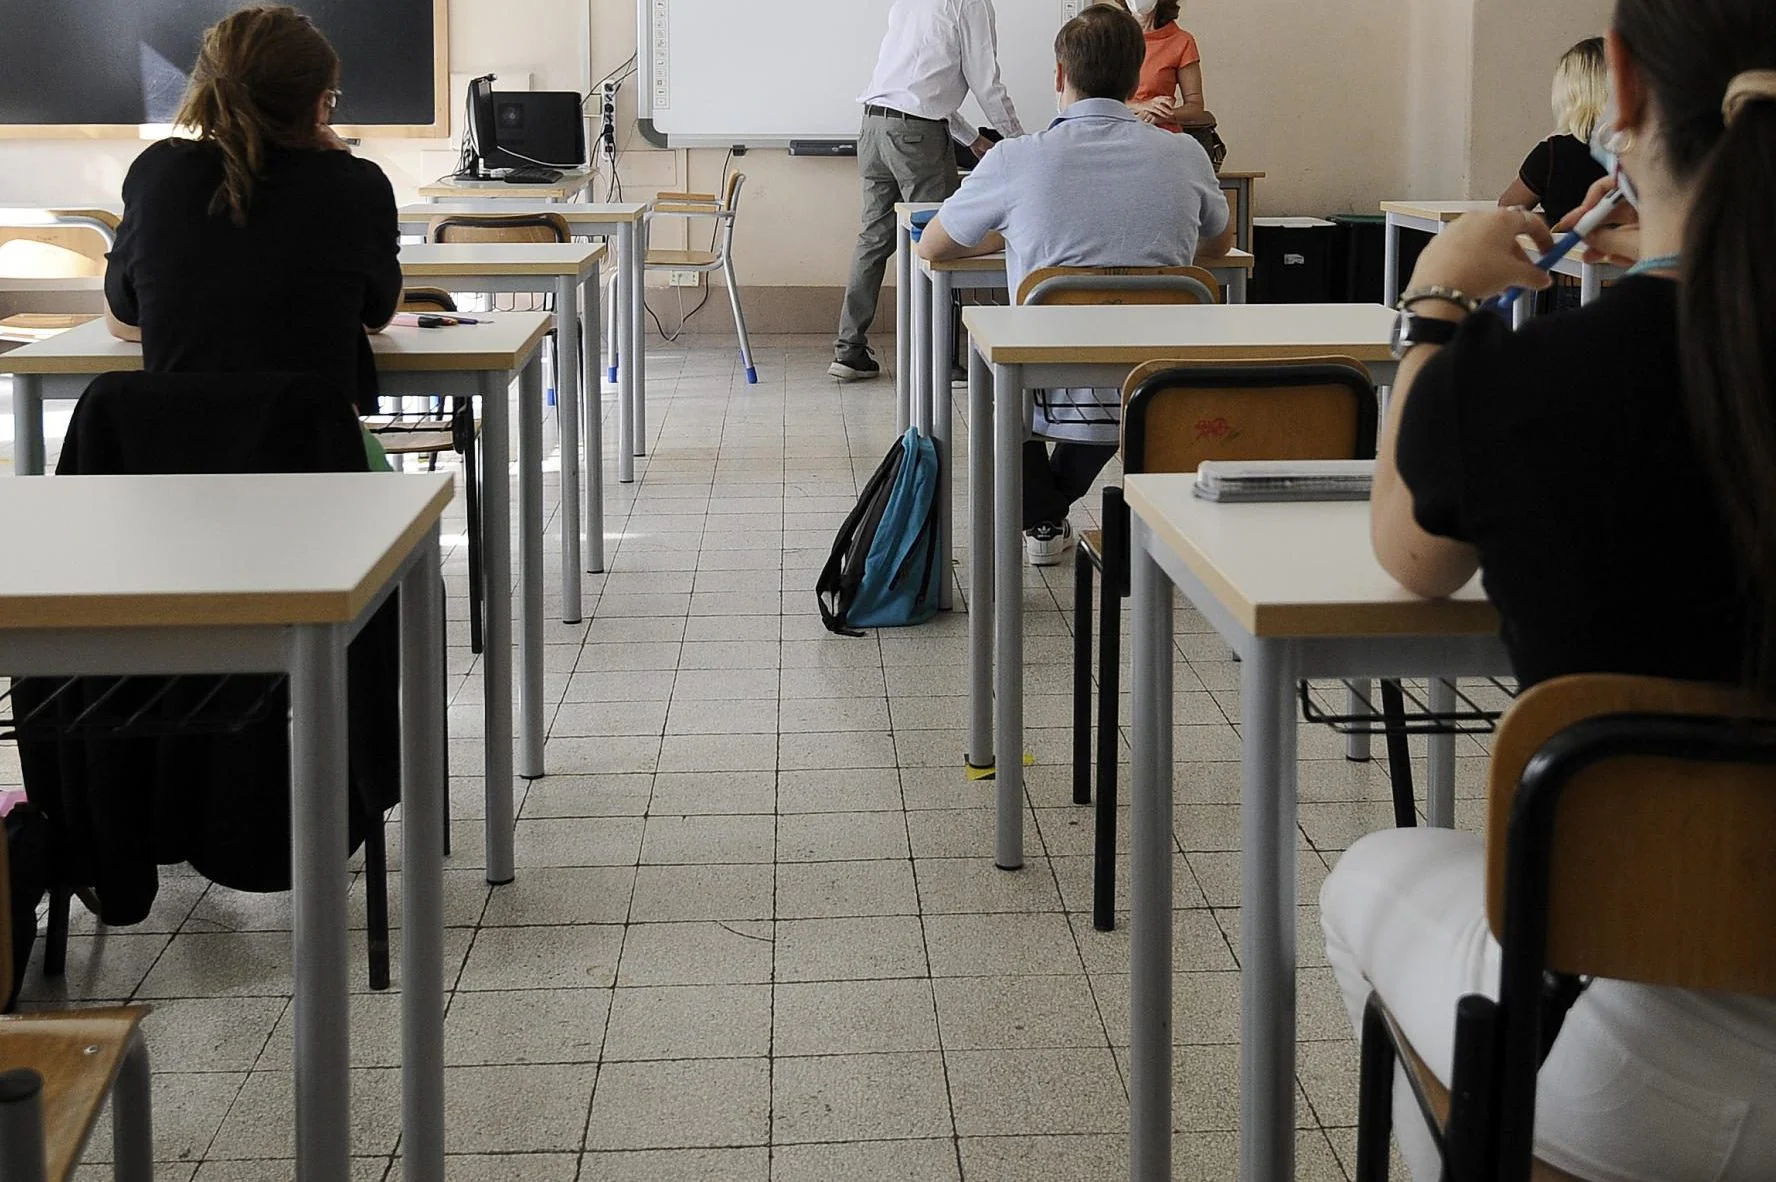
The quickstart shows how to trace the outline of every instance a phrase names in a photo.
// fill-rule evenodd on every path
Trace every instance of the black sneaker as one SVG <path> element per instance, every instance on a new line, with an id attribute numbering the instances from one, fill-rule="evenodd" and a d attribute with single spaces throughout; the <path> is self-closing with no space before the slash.
<path id="1" fill-rule="evenodd" d="M 1044 523 L 1025 531 L 1027 563 L 1034 567 L 1047 567 L 1059 565 L 1073 544 L 1074 534 L 1070 521 L 1064 520 L 1057 522 Z"/>
<path id="2" fill-rule="evenodd" d="M 882 374 L 881 366 L 874 358 L 868 347 L 854 350 L 847 350 L 838 354 L 828 370 L 829 376 L 844 382 L 850 382 L 876 379 Z"/>

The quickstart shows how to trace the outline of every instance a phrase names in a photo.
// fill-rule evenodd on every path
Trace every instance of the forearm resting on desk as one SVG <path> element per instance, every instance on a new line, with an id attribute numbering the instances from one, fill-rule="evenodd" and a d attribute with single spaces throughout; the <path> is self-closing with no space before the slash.
<path id="1" fill-rule="evenodd" d="M 997 232 L 990 232 L 978 244 L 971 246 L 960 243 L 953 239 L 943 227 L 940 217 L 934 217 L 926 226 L 915 248 L 920 257 L 930 262 L 941 262 L 997 253 L 1005 249 L 1003 237 Z"/>
<path id="2" fill-rule="evenodd" d="M 135 325 L 129 324 L 119 319 L 107 304 L 104 314 L 105 322 L 112 336 L 120 340 L 139 343 L 142 339 L 141 329 Z"/>

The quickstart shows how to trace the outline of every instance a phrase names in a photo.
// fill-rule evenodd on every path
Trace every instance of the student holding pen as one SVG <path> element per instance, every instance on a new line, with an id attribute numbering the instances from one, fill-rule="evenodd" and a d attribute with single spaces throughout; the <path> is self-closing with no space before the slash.
<path id="1" fill-rule="evenodd" d="M 1539 217 L 1513 209 L 1466 217 L 1425 250 L 1404 301 L 1403 362 L 1378 456 L 1372 515 L 1377 558 L 1405 587 L 1429 597 L 1451 594 L 1481 570 L 1518 677 L 1525 687 L 1569 673 L 1624 673 L 1743 685 L 1776 696 L 1776 292 L 1767 266 L 1776 238 L 1776 27 L 1768 0 L 1619 0 L 1607 50 L 1614 100 L 1605 135 L 1640 205 L 1594 236 L 1595 257 L 1633 261 L 1632 273 L 1590 306 L 1515 331 L 1477 305 L 1513 284 L 1541 290 L 1549 281 L 1517 245 L 1521 235 L 1549 248 L 1552 235 Z M 1572 1008 L 1540 1074 L 1535 1139 L 1537 1157 L 1588 1182 L 1742 1182 L 1771 1178 L 1776 1149 L 1776 998 L 1700 993 L 1596 979 Z M 1456 999 L 1497 988 L 1499 950 L 1485 925 L 1483 839 L 1453 830 L 1404 829 L 1368 835 L 1342 856 L 1320 897 L 1329 960 L 1357 1024 L 1369 991 L 1379 991 L 1432 1071 L 1449 1081 Z M 1440 1162 L 1408 1091 L 1397 1088 L 1395 1130 L 1416 1179 L 1436 1179 Z M 1605 198 L 1601 182 L 1569 220 Z"/>

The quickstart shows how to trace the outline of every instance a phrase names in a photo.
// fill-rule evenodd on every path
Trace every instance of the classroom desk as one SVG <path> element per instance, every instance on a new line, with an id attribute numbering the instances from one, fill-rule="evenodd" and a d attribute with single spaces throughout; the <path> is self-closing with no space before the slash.
<path id="1" fill-rule="evenodd" d="M 1509 675 L 1496 615 L 1476 581 L 1448 600 L 1423 600 L 1400 588 L 1372 557 L 1368 503 L 1217 505 L 1193 496 L 1195 476 L 1136 475 L 1124 481 L 1132 522 L 1131 1010 L 1131 1178 L 1143 1182 L 1171 1178 L 1172 1097 L 1173 587 L 1177 587 L 1241 658 L 1242 828 L 1241 963 L 1241 1178 L 1248 1182 L 1284 1182 L 1294 1177 L 1297 868 L 1296 683 L 1301 679 Z M 1453 774 L 1432 786 L 1432 824 L 1453 825 Z"/>
<path id="2" fill-rule="evenodd" d="M 972 768 L 996 767 L 997 817 L 995 860 L 1000 869 L 1015 870 L 1023 866 L 1023 538 L 1021 524 L 1024 443 L 1029 436 L 1033 389 L 1121 386 L 1132 369 L 1152 360 L 1250 361 L 1255 359 L 1342 355 L 1366 364 L 1378 385 L 1392 383 L 1397 366 L 1389 347 L 1396 314 L 1378 305 L 1258 305 L 1164 306 L 972 307 L 963 312 L 970 339 L 969 393 L 970 591 L 970 712 L 967 759 Z M 950 566 L 950 522 L 940 514 L 940 567 Z"/>
<path id="3" fill-rule="evenodd" d="M 294 967 L 294 1173 L 299 1182 L 336 1182 L 350 1175 L 346 647 L 389 594 L 400 588 L 402 808 L 402 1151 L 409 1180 L 444 1177 L 443 967 L 444 679 L 441 645 L 439 518 L 452 493 L 448 475 L 301 474 L 297 475 L 95 477 L 0 482 L 0 669 L 10 676 L 285 674 L 289 675 Z"/>
<path id="4" fill-rule="evenodd" d="M 519 382 L 519 617 L 518 774 L 531 779 L 544 775 L 543 620 L 542 391 L 539 353 L 551 321 L 545 313 L 507 313 L 482 325 L 440 330 L 393 327 L 371 338 L 382 391 L 386 396 L 478 396 L 482 399 L 483 533 L 486 626 L 483 665 L 485 709 L 486 878 L 493 884 L 512 881 L 514 860 L 511 528 L 514 515 L 510 497 L 508 401 L 511 383 Z M 44 472 L 43 402 L 48 399 L 77 400 L 93 377 L 108 372 L 140 370 L 141 346 L 112 338 L 102 321 L 96 321 L 0 356 L 0 373 L 12 373 L 15 471 L 22 476 Z"/>
<path id="5" fill-rule="evenodd" d="M 1252 250 L 1252 229 L 1254 213 L 1254 192 L 1257 181 L 1265 178 L 1267 174 L 1261 171 L 1222 170 L 1218 175 L 1219 186 L 1223 192 L 1231 194 L 1234 200 L 1230 211 L 1236 230 L 1236 248 L 1248 252 Z"/>
<path id="6" fill-rule="evenodd" d="M 584 570 L 597 573 L 604 570 L 603 440 L 599 398 L 582 399 L 582 392 L 596 389 L 596 382 L 586 381 L 578 334 L 582 304 L 589 324 L 599 325 L 600 265 L 606 255 L 605 245 L 590 243 L 453 243 L 409 245 L 401 249 L 400 259 L 404 278 L 446 284 L 454 291 L 554 294 L 561 448 L 563 622 L 575 625 L 582 617 L 581 542 L 582 495 L 588 524 Z M 582 443 L 580 419 L 582 404 L 588 408 L 583 446 L 585 459 L 584 489 L 581 480 Z"/>
<path id="7" fill-rule="evenodd" d="M 1437 235 L 1467 213 L 1495 210 L 1498 203 L 1487 201 L 1391 201 L 1380 204 L 1386 217 L 1384 268 L 1384 302 L 1391 308 L 1401 293 L 1402 278 L 1399 273 L 1400 230 L 1409 229 Z M 1554 274 L 1577 278 L 1581 281 L 1581 302 L 1588 304 L 1600 294 L 1604 283 L 1621 278 L 1626 272 L 1621 268 L 1589 264 L 1570 254 L 1552 269 Z M 1535 315 L 1535 300 L 1526 296 L 1515 305 L 1514 319 L 1519 326 Z"/>
<path id="8" fill-rule="evenodd" d="M 574 201 L 581 197 L 593 179 L 593 175 L 588 169 L 566 171 L 560 180 L 551 184 L 509 184 L 502 180 L 479 180 L 444 177 L 417 189 L 418 195 L 427 200 L 477 198 L 564 202 Z"/>
<path id="9" fill-rule="evenodd" d="M 402 234 L 425 235 L 433 218 L 444 215 L 495 216 L 537 212 L 562 217 L 576 234 L 616 239 L 618 280 L 612 314 L 610 378 L 618 384 L 618 480 L 625 484 L 634 481 L 633 456 L 645 454 L 646 427 L 645 286 L 644 262 L 648 246 L 648 203 L 636 202 L 596 203 L 578 201 L 556 204 L 537 202 L 529 209 L 513 201 L 526 193 L 497 196 L 435 196 L 431 204 L 403 206 L 398 215 Z M 586 395 L 588 429 L 599 404 L 589 385 Z M 460 186 L 432 186 L 422 192 L 462 193 Z M 632 364 L 620 365 L 621 355 L 626 349 Z"/>
<path id="10" fill-rule="evenodd" d="M 115 244 L 116 232 L 121 220 L 122 206 L 99 205 L 76 207 L 43 207 L 19 205 L 0 205 L 0 228 L 66 227 L 91 229 L 101 236 L 108 247 Z"/>

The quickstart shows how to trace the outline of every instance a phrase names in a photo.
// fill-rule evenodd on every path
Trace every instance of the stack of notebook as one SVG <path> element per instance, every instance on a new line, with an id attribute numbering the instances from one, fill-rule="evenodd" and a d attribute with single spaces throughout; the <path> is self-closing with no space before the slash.
<path id="1" fill-rule="evenodd" d="M 1234 503 L 1337 501 L 1360 501 L 1369 499 L 1374 478 L 1374 461 L 1212 461 L 1203 463 L 1198 470 L 1195 495 L 1208 501 Z"/>

